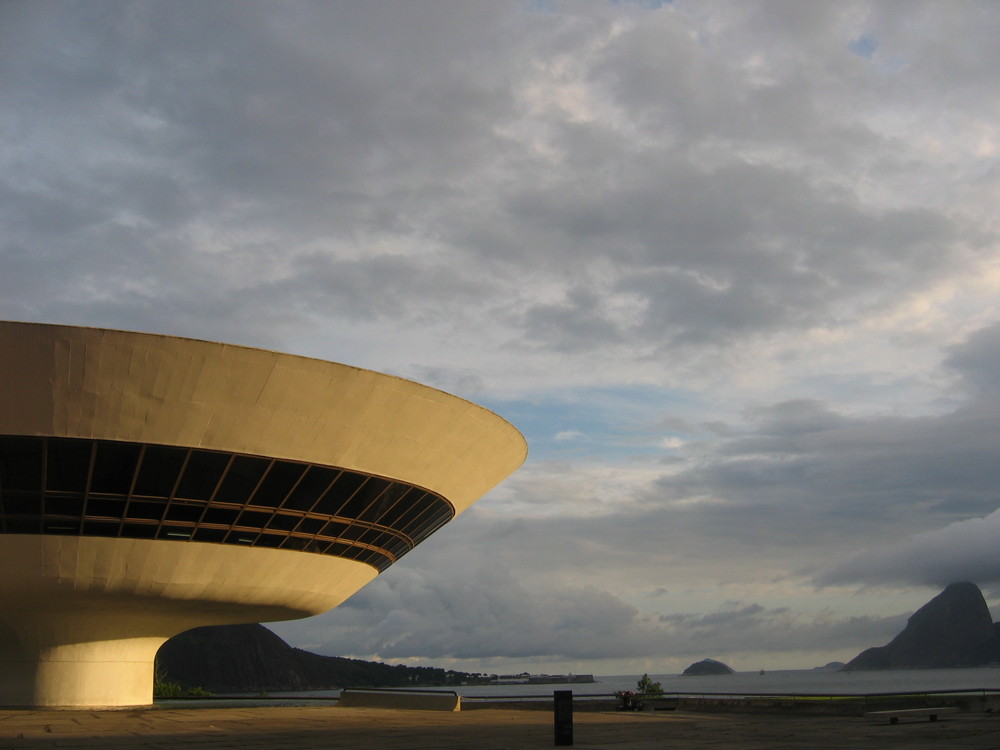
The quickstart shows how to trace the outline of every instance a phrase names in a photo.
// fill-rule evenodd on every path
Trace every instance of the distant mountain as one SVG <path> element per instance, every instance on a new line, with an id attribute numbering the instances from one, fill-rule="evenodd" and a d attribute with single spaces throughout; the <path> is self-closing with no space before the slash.
<path id="1" fill-rule="evenodd" d="M 473 679 L 473 675 L 429 667 L 411 667 L 320 655 L 292 647 L 261 624 L 194 628 L 168 640 L 157 653 L 157 668 L 161 679 L 177 683 L 186 688 L 201 687 L 211 691 L 251 692 L 262 691 L 320 689 L 350 687 L 377 687 L 455 684 Z"/>
<path id="2" fill-rule="evenodd" d="M 682 676 L 728 675 L 735 673 L 729 666 L 721 662 L 711 659 L 706 659 L 692 664 L 682 672 Z"/>
<path id="3" fill-rule="evenodd" d="M 842 662 L 834 661 L 822 666 L 814 667 L 812 671 L 841 671 L 846 665 Z"/>
<path id="4" fill-rule="evenodd" d="M 843 668 L 847 671 L 897 669 L 976 667 L 1000 661 L 1000 626 L 993 623 L 985 600 L 979 588 L 970 581 L 952 584 L 911 616 L 904 630 L 885 646 L 870 648 L 858 655 Z"/>

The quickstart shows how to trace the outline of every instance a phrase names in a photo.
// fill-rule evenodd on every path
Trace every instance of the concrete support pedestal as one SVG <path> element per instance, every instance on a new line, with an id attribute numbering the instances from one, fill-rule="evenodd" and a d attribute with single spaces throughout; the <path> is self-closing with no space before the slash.
<path id="1" fill-rule="evenodd" d="M 1 535 L 0 552 L 0 594 L 0 707 L 116 707 L 149 705 L 152 701 L 154 658 L 159 647 L 172 636 L 198 626 L 287 620 L 314 615 L 336 606 L 377 575 L 371 566 L 340 558 L 279 550 L 169 541 L 23 535 Z"/>
<path id="2" fill-rule="evenodd" d="M 154 637 L 49 646 L 39 649 L 35 656 L 18 660 L 4 659 L 0 662 L 0 672 L 3 676 L 0 686 L 0 705 L 14 707 L 117 707 L 150 705 L 153 696 L 154 659 L 159 646 L 166 640 L 161 637 Z"/>

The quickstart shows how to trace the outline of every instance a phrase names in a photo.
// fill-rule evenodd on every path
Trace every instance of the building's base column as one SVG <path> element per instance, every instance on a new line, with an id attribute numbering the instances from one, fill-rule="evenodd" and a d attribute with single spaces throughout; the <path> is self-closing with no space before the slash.
<path id="1" fill-rule="evenodd" d="M 266 622 L 310 616 L 334 607 L 375 577 L 377 570 L 365 564 L 336 557 L 280 550 L 205 543 L 89 537 L 0 534 L 0 707 L 117 707 L 149 705 L 152 701 L 153 665 L 157 650 L 169 637 L 198 626 Z"/>
<path id="2" fill-rule="evenodd" d="M 17 707 L 118 707 L 150 705 L 153 698 L 154 662 L 156 652 L 165 639 L 161 637 L 142 637 L 118 640 L 40 647 L 36 659 L 24 653 L 18 659 L 0 658 L 0 706 Z"/>

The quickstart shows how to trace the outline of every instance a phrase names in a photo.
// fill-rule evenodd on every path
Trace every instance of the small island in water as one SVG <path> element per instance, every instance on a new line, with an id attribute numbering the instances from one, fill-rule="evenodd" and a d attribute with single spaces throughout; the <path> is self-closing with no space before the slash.
<path id="1" fill-rule="evenodd" d="M 707 658 L 692 664 L 682 672 L 682 676 L 730 675 L 735 673 L 728 665 L 716 660 Z"/>

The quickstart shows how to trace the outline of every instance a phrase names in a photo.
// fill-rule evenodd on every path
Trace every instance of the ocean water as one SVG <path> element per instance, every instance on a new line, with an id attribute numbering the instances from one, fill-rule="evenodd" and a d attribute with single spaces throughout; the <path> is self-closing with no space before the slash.
<path id="1" fill-rule="evenodd" d="M 651 679 L 660 682 L 665 693 L 744 695 L 773 693 L 837 695 L 958 690 L 1000 690 L 1000 668 L 974 668 L 970 669 L 899 670 L 885 671 L 839 672 L 821 670 L 784 670 L 767 672 L 762 675 L 757 672 L 740 672 L 730 675 L 687 677 L 676 674 L 652 674 Z M 550 696 L 554 690 L 572 690 L 575 698 L 593 695 L 606 696 L 622 690 L 636 690 L 639 675 L 595 676 L 595 683 L 535 685 L 478 685 L 451 687 L 462 697 L 479 698 L 495 698 L 537 696 Z M 286 694 L 304 697 L 335 697 L 340 691 L 304 691 Z"/>
<path id="2" fill-rule="evenodd" d="M 668 693 L 721 693 L 739 695 L 768 693 L 829 694 L 865 694 L 899 692 L 920 692 L 940 690 L 1000 690 L 1000 668 L 977 668 L 972 669 L 895 670 L 885 671 L 841 672 L 821 670 L 786 670 L 766 672 L 763 676 L 757 672 L 740 672 L 730 675 L 704 676 L 683 676 L 676 674 L 659 674 L 649 675 Z M 499 697 L 507 695 L 544 694 L 555 690 L 572 689 L 575 696 L 604 695 L 623 690 L 636 690 L 639 675 L 595 676 L 595 682 L 590 684 L 552 685 L 463 686 L 456 690 L 463 696 Z"/>

